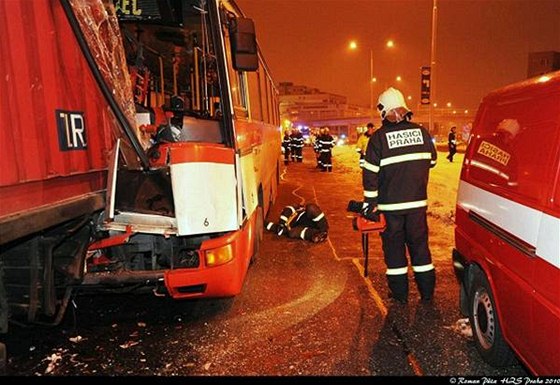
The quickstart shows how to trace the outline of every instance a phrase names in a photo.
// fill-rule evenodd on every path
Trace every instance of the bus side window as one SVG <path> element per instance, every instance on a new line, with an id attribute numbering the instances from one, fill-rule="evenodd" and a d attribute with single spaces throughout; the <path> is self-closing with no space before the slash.
<path id="1" fill-rule="evenodd" d="M 262 95 L 259 81 L 260 75 L 260 71 L 246 73 L 249 83 L 250 108 L 251 116 L 251 120 L 256 121 L 263 121 L 262 112 L 262 108 L 261 99 Z"/>
<path id="2" fill-rule="evenodd" d="M 275 93 L 274 87 L 270 80 L 268 80 L 266 85 L 267 87 L 267 99 L 269 106 L 269 111 L 273 112 L 269 115 L 269 117 L 267 123 L 273 124 L 275 120 L 274 111 L 274 91 Z"/>
<path id="3" fill-rule="evenodd" d="M 269 122 L 271 113 L 268 101 L 269 95 L 268 96 L 267 78 L 265 70 L 263 69 L 262 76 L 259 76 L 259 82 L 260 86 L 259 88 L 262 95 L 261 101 L 262 103 L 262 110 L 263 114 L 262 118 L 263 122 Z"/>

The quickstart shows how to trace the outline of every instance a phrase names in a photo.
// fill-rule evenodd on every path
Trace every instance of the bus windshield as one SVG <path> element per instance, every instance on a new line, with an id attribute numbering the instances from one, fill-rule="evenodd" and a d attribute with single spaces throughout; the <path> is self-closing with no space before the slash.
<path id="1" fill-rule="evenodd" d="M 159 13 L 154 11 L 149 13 L 138 9 L 135 16 L 132 10 L 123 10 L 117 6 L 117 15 L 122 25 L 122 31 L 127 62 L 131 76 L 135 102 L 144 107 L 160 107 L 170 110 L 183 109 L 185 114 L 208 118 L 216 118 L 219 111 L 219 88 L 217 70 L 217 61 L 209 31 L 210 22 L 207 9 L 202 8 L 207 3 L 196 0 L 180 2 L 159 2 L 151 4 L 176 4 L 175 8 L 160 9 Z M 162 17 L 155 17 L 158 13 Z"/>

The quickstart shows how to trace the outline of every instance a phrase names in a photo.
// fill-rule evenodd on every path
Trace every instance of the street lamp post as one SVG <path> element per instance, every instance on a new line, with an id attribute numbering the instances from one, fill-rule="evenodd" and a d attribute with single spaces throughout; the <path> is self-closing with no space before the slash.
<path id="1" fill-rule="evenodd" d="M 430 89 L 431 95 L 430 94 L 429 114 L 429 132 L 434 136 L 434 128 L 435 124 L 433 120 L 433 114 L 435 98 L 435 78 L 436 56 L 436 47 L 437 25 L 437 0 L 433 0 L 432 17 L 431 51 L 430 65 L 431 79 Z"/>
<path id="2" fill-rule="evenodd" d="M 370 89 L 370 112 L 372 121 L 373 121 L 374 115 L 374 88 L 373 90 L 374 84 L 374 78 L 373 73 L 374 75 L 373 68 L 373 51 L 370 47 L 370 75 L 369 79 Z"/>
<path id="3" fill-rule="evenodd" d="M 373 120 L 375 116 L 374 87 L 374 83 L 378 80 L 374 76 L 374 59 L 373 50 L 374 49 L 370 48 L 370 72 L 369 76 L 370 98 L 370 107 L 371 119 Z M 350 50 L 357 50 L 358 46 L 356 41 L 350 41 L 349 46 Z M 393 48 L 395 43 L 391 40 L 386 42 L 386 48 Z"/>

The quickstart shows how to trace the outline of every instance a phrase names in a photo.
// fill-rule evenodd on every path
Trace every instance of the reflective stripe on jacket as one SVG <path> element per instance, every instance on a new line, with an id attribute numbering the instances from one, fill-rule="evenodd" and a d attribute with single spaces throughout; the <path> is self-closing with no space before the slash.
<path id="1" fill-rule="evenodd" d="M 430 168 L 435 166 L 437 159 L 437 152 L 430 135 L 425 128 L 412 122 L 404 121 L 397 124 L 384 121 L 383 126 L 372 135 L 367 146 L 362 176 L 365 201 L 378 207 L 379 211 L 401 212 L 421 208 L 427 206 L 427 187 Z"/>

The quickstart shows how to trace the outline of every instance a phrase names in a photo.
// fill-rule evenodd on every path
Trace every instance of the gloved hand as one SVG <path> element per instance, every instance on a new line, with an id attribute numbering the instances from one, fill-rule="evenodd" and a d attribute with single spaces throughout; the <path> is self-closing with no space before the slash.
<path id="1" fill-rule="evenodd" d="M 377 210 L 377 206 L 366 202 L 364 202 L 362 207 L 361 214 L 365 219 L 372 221 L 378 222 L 379 220 L 379 213 Z"/>

